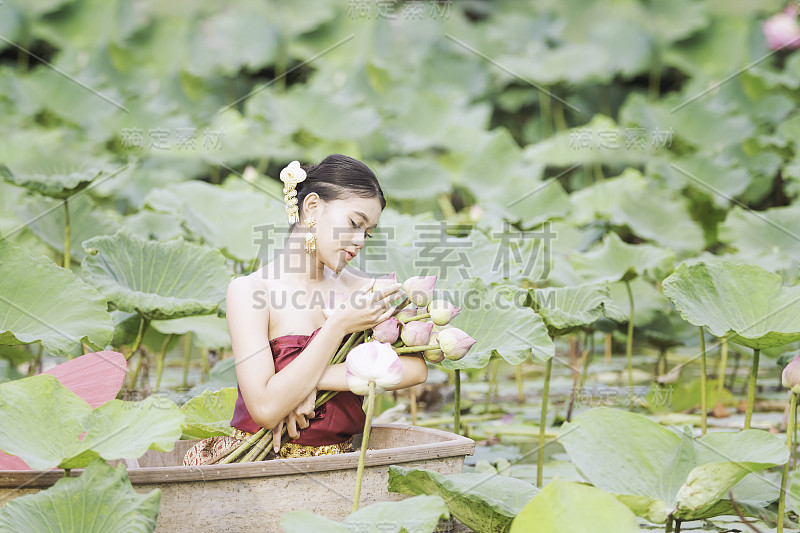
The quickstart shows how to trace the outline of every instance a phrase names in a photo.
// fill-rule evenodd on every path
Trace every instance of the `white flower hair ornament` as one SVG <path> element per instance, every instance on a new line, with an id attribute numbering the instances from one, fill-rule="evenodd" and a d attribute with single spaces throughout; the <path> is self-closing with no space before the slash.
<path id="1" fill-rule="evenodd" d="M 295 189 L 296 185 L 306 179 L 307 175 L 305 171 L 301 167 L 299 161 L 293 161 L 281 171 L 280 178 L 284 185 L 283 189 L 287 215 L 289 224 L 295 224 L 299 219 L 297 201 L 297 193 Z"/>

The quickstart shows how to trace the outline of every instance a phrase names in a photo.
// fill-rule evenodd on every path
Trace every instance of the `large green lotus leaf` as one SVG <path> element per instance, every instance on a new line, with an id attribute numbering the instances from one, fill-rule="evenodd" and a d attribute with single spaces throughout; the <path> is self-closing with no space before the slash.
<path id="1" fill-rule="evenodd" d="M 33 258 L 22 246 L 0 238 L 0 294 L 4 295 L 0 300 L 0 344 L 12 345 L 40 341 L 49 352 L 58 355 L 78 355 L 82 353 L 81 341 L 100 351 L 110 343 L 113 333 L 113 325 L 107 309 L 106 299 L 91 286 L 80 279 L 71 271 L 61 268 L 45 257 Z M 69 306 L 69 312 L 58 306 L 57 301 Z"/>
<path id="2" fill-rule="evenodd" d="M 671 511 L 685 520 L 694 520 L 727 512 L 731 507 L 721 498 L 749 473 L 764 469 L 788 461 L 788 452 L 776 436 L 759 430 L 746 430 L 742 432 L 716 432 L 694 440 L 687 425 L 681 437 L 643 415 L 604 407 L 600 407 L 582 414 L 563 426 L 559 439 L 582 476 L 598 488 L 614 493 L 637 514 L 655 522 L 663 522 Z"/>
<path id="3" fill-rule="evenodd" d="M 85 466 L 92 457 L 99 456 L 107 460 L 126 458 L 131 459 L 139 458 L 149 449 L 166 452 L 172 450 L 176 441 L 180 439 L 182 425 L 185 418 L 178 407 L 169 399 L 159 396 L 149 396 L 145 400 L 133 402 L 114 399 L 93 410 L 83 422 L 83 428 L 87 433 L 79 444 L 79 451 L 58 464 L 60 468 L 79 468 Z"/>
<path id="4" fill-rule="evenodd" d="M 201 395 L 204 391 L 216 391 L 228 387 L 236 388 L 237 384 L 237 378 L 235 368 L 235 361 L 233 356 L 219 361 L 209 370 L 209 379 L 196 385 L 189 390 L 188 395 L 192 397 Z"/>
<path id="5" fill-rule="evenodd" d="M 602 180 L 573 192 L 569 197 L 572 208 L 570 215 L 570 220 L 573 224 L 580 225 L 588 224 L 598 218 L 610 219 L 621 207 L 626 198 L 625 193 L 643 190 L 647 185 L 646 180 L 638 170 L 629 167 L 620 175 L 616 177 Z"/>
<path id="6" fill-rule="evenodd" d="M 672 270 L 675 257 L 672 251 L 651 245 L 643 244 L 636 245 L 625 243 L 616 233 L 612 232 L 604 237 L 601 245 L 586 252 L 571 254 L 570 261 L 574 270 L 588 282 L 609 282 L 631 280 L 637 276 L 646 274 L 656 279 L 664 279 Z"/>
<path id="7" fill-rule="evenodd" d="M 589 326 L 603 316 L 603 304 L 608 296 L 607 289 L 603 286 L 586 284 L 569 287 L 528 289 L 533 309 L 541 316 L 547 326 L 549 333 L 552 337 L 563 335 L 578 328 Z"/>
<path id="8" fill-rule="evenodd" d="M 648 168 L 648 174 L 663 178 L 673 190 L 680 190 L 688 187 L 705 195 L 720 209 L 727 209 L 735 201 L 733 199 L 745 192 L 753 180 L 748 170 L 729 158 L 723 156 L 711 157 L 698 153 L 683 157 L 671 163 L 662 160 L 654 161 Z"/>
<path id="9" fill-rule="evenodd" d="M 389 468 L 388 491 L 414 495 L 425 494 L 442 496 L 448 503 L 448 507 L 453 516 L 473 530 L 487 532 L 505 532 L 513 519 L 539 492 L 536 487 L 522 480 L 490 473 L 467 473 L 443 475 L 433 471 L 421 468 L 408 468 L 391 464 Z"/>
<path id="10" fill-rule="evenodd" d="M 406 199 L 411 200 L 439 195 L 450 191 L 452 187 L 448 174 L 435 160 L 417 157 L 397 157 L 392 159 L 380 168 L 378 173 L 380 177 L 381 185 L 386 194 L 398 199 Z"/>
<path id="11" fill-rule="evenodd" d="M 685 204 L 682 200 L 675 198 L 676 194 L 668 189 L 661 187 L 650 186 L 634 191 L 625 191 L 620 194 L 621 198 L 618 208 L 613 211 L 610 218 L 613 224 L 627 225 L 636 235 L 678 252 L 698 252 L 704 248 L 704 237 L 702 229 L 691 217 Z M 663 223 L 669 221 L 668 225 Z"/>
<path id="12" fill-rule="evenodd" d="M 83 430 L 83 420 L 92 413 L 92 409 L 90 405 L 66 387 L 62 386 L 55 376 L 47 374 L 41 374 L 27 378 L 0 384 L 0 449 L 9 454 L 19 456 L 32 468 L 38 470 L 50 469 L 56 466 L 65 458 L 75 455 L 79 442 L 79 437 Z"/>
<path id="13" fill-rule="evenodd" d="M 161 500 L 160 488 L 140 495 L 131 484 L 124 464 L 118 464 L 114 469 L 104 461 L 96 458 L 79 477 L 67 477 L 60 479 L 49 489 L 12 499 L 0 509 L 0 530 L 21 533 L 41 533 L 47 531 L 79 531 L 83 533 L 99 533 L 113 531 L 136 533 L 150 533 L 155 529 Z"/>
<path id="14" fill-rule="evenodd" d="M 435 531 L 440 518 L 449 519 L 450 514 L 444 500 L 438 496 L 420 495 L 398 501 L 377 502 L 357 510 L 340 523 L 304 510 L 287 513 L 281 519 L 281 528 L 288 533 L 316 533 L 321 531 L 335 533 L 348 533 L 354 531 L 360 531 L 374 533 L 403 533 L 407 532 L 430 533 Z"/>
<path id="15" fill-rule="evenodd" d="M 800 260 L 800 207 L 796 204 L 768 209 L 756 213 L 734 206 L 729 211 L 724 222 L 719 227 L 719 241 L 729 244 L 743 254 L 758 256 L 767 256 L 775 254 L 784 254 L 795 261 Z"/>
<path id="16" fill-rule="evenodd" d="M 528 161 L 555 167 L 569 167 L 576 165 L 604 164 L 609 165 L 640 165 L 652 157 L 653 150 L 647 143 L 643 149 L 632 146 L 626 147 L 623 129 L 612 120 L 602 115 L 596 115 L 590 122 L 582 126 L 573 128 L 565 132 L 558 133 L 549 138 L 526 147 L 523 151 L 523 158 Z"/>
<path id="17" fill-rule="evenodd" d="M 136 311 L 151 319 L 167 319 L 214 313 L 224 296 L 231 277 L 222 254 L 211 248 L 186 242 L 181 238 L 172 241 L 162 242 L 144 240 L 120 230 L 115 235 L 95 237 L 84 242 L 83 246 L 90 254 L 82 264 L 85 277 L 103 293 L 114 306 L 123 311 Z"/>
<path id="18" fill-rule="evenodd" d="M 81 191 L 102 174 L 103 170 L 96 167 L 91 167 L 67 173 L 60 173 L 44 174 L 40 173 L 28 174 L 16 174 L 10 171 L 7 167 L 0 165 L 0 177 L 11 183 L 45 196 L 61 199 L 69 197 Z"/>
<path id="19" fill-rule="evenodd" d="M 266 255 L 259 252 L 261 246 L 268 246 L 268 242 L 260 246 L 258 242 L 267 235 L 257 228 L 264 226 L 270 226 L 275 229 L 286 229 L 285 208 L 282 196 L 277 201 L 258 191 L 228 191 L 198 180 L 192 180 L 172 185 L 167 188 L 154 190 L 146 198 L 147 206 L 162 212 L 179 214 L 184 218 L 186 226 L 206 244 L 218 248 L 230 257 L 242 261 L 250 261 L 258 255 Z M 282 239 L 272 241 L 271 250 L 264 250 L 273 252 L 283 246 Z"/>
<path id="20" fill-rule="evenodd" d="M 124 222 L 124 226 L 127 232 L 131 234 L 137 235 L 142 238 L 163 241 L 173 239 L 179 236 L 186 236 L 174 214 L 164 214 L 146 210 L 142 210 L 137 213 L 126 218 Z"/>
<path id="21" fill-rule="evenodd" d="M 739 432 L 717 432 L 704 435 L 695 441 L 695 459 L 698 465 L 689 474 L 688 478 L 677 494 L 677 509 L 674 514 L 678 518 L 685 516 L 690 520 L 710 510 L 727 494 L 729 490 L 750 473 L 782 464 L 789 460 L 788 450 L 778 437 L 768 432 L 758 430 L 749 429 Z"/>
<path id="22" fill-rule="evenodd" d="M 210 349 L 231 348 L 231 342 L 226 319 L 213 315 L 199 316 L 153 321 L 149 324 L 160 333 L 182 335 L 189 332 L 193 334 L 192 343 L 197 346 Z"/>
<path id="23" fill-rule="evenodd" d="M 800 470 L 794 470 L 790 476 L 789 485 L 786 496 L 786 503 L 788 508 L 800 515 Z"/>
<path id="24" fill-rule="evenodd" d="M 755 349 L 771 348 L 800 340 L 800 286 L 784 287 L 780 275 L 766 271 L 758 266 L 730 263 L 708 264 L 700 262 L 690 266 L 684 263 L 662 283 L 663 293 L 671 300 L 684 319 L 696 326 L 705 326 L 716 337 L 728 336 L 731 341 Z"/>
<path id="25" fill-rule="evenodd" d="M 627 506 L 620 502 L 612 495 L 597 488 L 577 483 L 557 479 L 544 487 L 540 493 L 529 502 L 512 522 L 510 533 L 551 533 L 557 531 L 561 533 L 606 533 L 611 531 L 618 533 L 641 532 L 636 517 Z"/>
<path id="26" fill-rule="evenodd" d="M 456 361 L 445 359 L 441 365 L 450 369 L 484 368 L 494 353 L 513 365 L 519 364 L 530 355 L 536 360 L 545 361 L 554 355 L 554 344 L 541 317 L 524 303 L 528 293 L 524 290 L 515 293 L 505 290 L 486 287 L 478 278 L 457 286 L 454 290 L 456 296 L 449 301 L 463 308 L 460 312 L 450 323 L 466 332 L 476 340 L 465 357 Z"/>
<path id="27" fill-rule="evenodd" d="M 681 464 L 680 459 L 693 451 L 678 435 L 641 415 L 604 407 L 600 407 L 580 415 L 564 425 L 558 439 L 565 448 L 571 460 L 583 477 L 599 488 L 617 494 L 650 498 L 653 502 L 660 502 L 660 509 L 655 505 L 649 510 L 651 518 L 666 517 L 670 505 L 674 505 L 675 496 L 682 485 L 694 464 Z"/>
<path id="28" fill-rule="evenodd" d="M 192 398 L 180 408 L 186 418 L 182 430 L 182 439 L 201 439 L 217 435 L 233 435 L 233 429 L 230 424 L 238 395 L 237 389 L 233 387 L 228 387 L 212 392 L 207 390 L 200 395 Z"/>
<path id="29" fill-rule="evenodd" d="M 86 255 L 85 251 L 79 246 L 81 242 L 95 236 L 115 233 L 119 227 L 118 223 L 99 209 L 96 203 L 86 194 L 82 194 L 68 200 L 70 215 L 70 254 L 72 259 L 82 261 Z M 52 248 L 63 254 L 65 243 L 65 217 L 63 205 L 63 201 L 56 200 L 44 197 L 29 197 L 26 202 L 15 211 L 22 220 L 29 221 L 26 225 L 40 238 Z"/>

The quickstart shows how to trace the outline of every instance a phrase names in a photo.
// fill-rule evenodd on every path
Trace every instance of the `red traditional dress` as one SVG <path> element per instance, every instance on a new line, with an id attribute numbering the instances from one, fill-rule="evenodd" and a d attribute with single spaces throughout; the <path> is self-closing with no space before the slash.
<path id="1" fill-rule="evenodd" d="M 349 391 L 339 391 L 333 397 L 316 409 L 314 418 L 309 419 L 309 427 L 299 430 L 299 437 L 282 443 L 280 450 L 280 457 L 285 458 L 351 452 L 353 436 L 363 431 L 366 415 L 363 409 L 363 396 L 357 395 Z M 184 466 L 205 464 L 239 444 L 262 428 L 252 418 L 244 402 L 241 391 L 237 384 L 238 396 L 230 425 L 234 428 L 234 436 L 217 436 L 204 439 L 200 441 L 187 451 L 183 462 Z M 317 328 L 311 335 L 296 334 L 280 336 L 269 341 L 274 361 L 275 372 L 279 372 L 304 350 L 321 328 Z M 347 335 L 342 344 L 348 339 Z"/>

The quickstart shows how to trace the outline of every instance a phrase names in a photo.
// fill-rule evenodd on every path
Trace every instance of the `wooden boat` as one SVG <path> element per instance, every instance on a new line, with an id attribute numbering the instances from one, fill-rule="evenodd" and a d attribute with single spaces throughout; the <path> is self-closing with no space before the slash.
<path id="1" fill-rule="evenodd" d="M 181 466 L 185 453 L 197 440 L 179 440 L 170 452 L 148 451 L 136 461 L 126 461 L 131 482 L 137 492 L 148 492 L 156 488 L 161 489 L 161 503 L 156 533 L 241 532 L 281 531 L 280 519 L 288 511 L 303 509 L 340 521 L 351 512 L 360 443 L 360 434 L 353 439 L 357 451 L 343 454 L 219 465 Z M 388 465 L 426 468 L 443 474 L 461 473 L 466 455 L 474 454 L 475 443 L 472 439 L 440 430 L 400 424 L 374 424 L 372 428 L 365 463 L 361 494 L 360 508 L 378 501 L 398 500 L 407 496 L 387 492 Z M 0 474 L 0 502 L 47 488 L 63 477 L 63 470 L 2 470 Z M 83 469 L 74 469 L 70 475 L 79 476 Z M 113 466 L 119 461 L 109 461 Z"/>

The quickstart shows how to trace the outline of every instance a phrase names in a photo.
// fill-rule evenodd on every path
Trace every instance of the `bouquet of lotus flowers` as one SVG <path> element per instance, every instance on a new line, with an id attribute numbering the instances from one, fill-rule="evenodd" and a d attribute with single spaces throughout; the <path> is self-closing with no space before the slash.
<path id="1" fill-rule="evenodd" d="M 359 345 L 369 344 L 373 346 L 380 344 L 384 354 L 387 348 L 391 348 L 395 357 L 399 354 L 422 353 L 426 360 L 432 363 L 439 363 L 445 359 L 458 360 L 465 356 L 476 341 L 462 330 L 448 323 L 462 310 L 446 300 L 432 300 L 437 276 L 412 276 L 401 285 L 406 296 L 396 307 L 394 315 L 371 329 L 351 334 L 348 339 L 332 357 L 329 364 L 344 363 L 350 352 Z M 236 447 L 212 462 L 219 464 L 263 460 L 269 452 L 273 441 L 271 429 L 263 428 Z M 368 389 L 367 385 L 370 380 L 380 384 L 382 378 L 364 378 L 359 382 L 358 375 L 371 376 L 376 373 L 375 367 L 366 366 L 359 372 L 360 361 L 369 361 L 368 357 L 360 357 L 347 364 L 348 388 L 357 394 L 364 395 Z M 371 291 L 376 291 L 396 283 L 395 273 L 391 273 L 376 279 Z M 347 297 L 344 293 L 335 293 L 323 311 L 327 318 L 332 315 L 340 301 Z M 315 402 L 315 409 L 334 396 L 339 391 L 320 391 Z M 394 375 L 384 378 L 389 380 L 398 378 Z M 288 432 L 285 426 L 282 432 Z"/>

